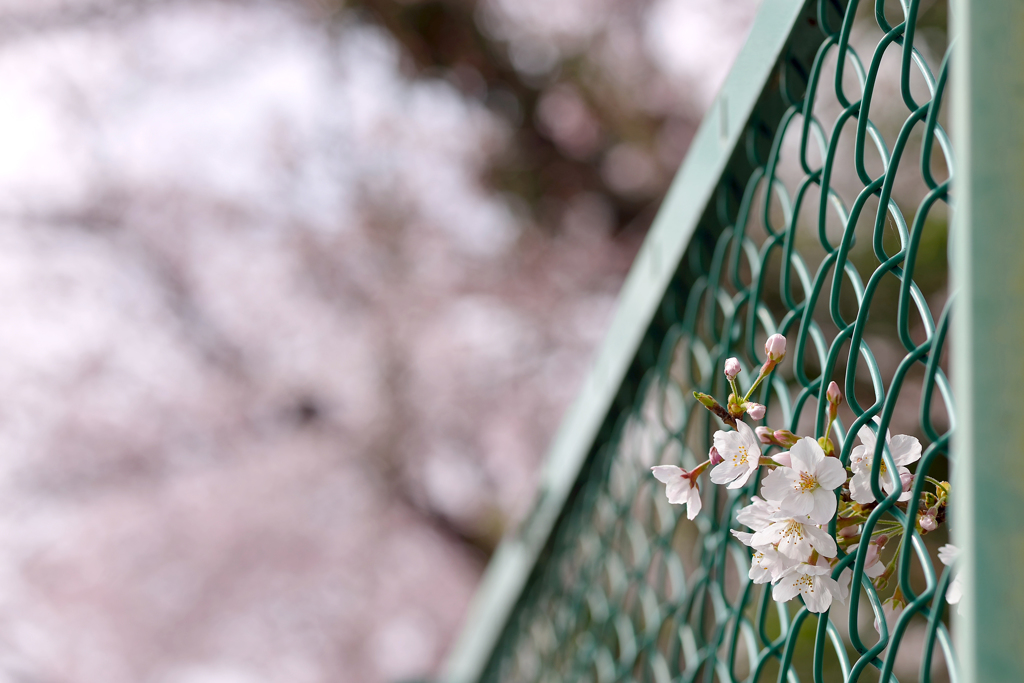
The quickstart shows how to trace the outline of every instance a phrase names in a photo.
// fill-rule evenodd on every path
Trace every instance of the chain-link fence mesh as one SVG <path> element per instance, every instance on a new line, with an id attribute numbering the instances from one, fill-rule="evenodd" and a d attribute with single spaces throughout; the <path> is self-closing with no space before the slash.
<path id="1" fill-rule="evenodd" d="M 767 88 L 650 328 L 618 402 L 484 672 L 485 681 L 795 681 L 956 680 L 945 595 L 951 573 L 934 559 L 946 528 L 922 536 L 915 528 L 927 479 L 948 480 L 948 444 L 954 416 L 943 351 L 949 322 L 945 256 L 951 158 L 942 105 L 947 73 L 945 26 L 945 3 L 878 2 L 871 6 L 811 0 Z M 896 572 L 882 589 L 863 574 L 867 546 L 841 559 L 833 574 L 852 568 L 852 599 L 819 616 L 795 602 L 777 604 L 769 586 L 749 582 L 750 550 L 730 535 L 736 512 L 760 486 L 756 478 L 740 491 L 703 484 L 704 511 L 691 523 L 650 474 L 652 464 L 676 464 L 688 469 L 705 459 L 718 423 L 691 395 L 696 389 L 723 398 L 729 392 L 721 370 L 726 357 L 740 357 L 748 386 L 762 360 L 763 340 L 776 331 L 788 337 L 789 355 L 755 399 L 769 406 L 763 424 L 820 437 L 825 425 L 827 383 L 837 380 L 847 399 L 834 438 L 847 465 L 860 427 L 880 421 L 879 429 L 918 436 L 924 447 L 908 503 L 881 502 L 871 512 L 863 531 L 902 524 L 905 542 L 885 554 L 896 559 Z M 876 499 L 892 458 L 887 446 L 873 473 Z M 898 587 L 908 605 L 894 616 L 882 604 Z"/>

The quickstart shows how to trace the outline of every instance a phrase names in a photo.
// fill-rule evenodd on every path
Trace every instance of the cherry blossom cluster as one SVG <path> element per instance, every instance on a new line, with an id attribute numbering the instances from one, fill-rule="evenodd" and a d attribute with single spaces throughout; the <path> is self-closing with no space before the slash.
<path id="1" fill-rule="evenodd" d="M 856 433 L 860 443 L 851 450 L 849 467 L 844 466 L 830 437 L 843 397 L 836 382 L 831 382 L 827 388 L 828 420 L 824 436 L 817 439 L 763 426 L 753 429 L 744 422 L 744 415 L 761 421 L 767 409 L 749 398 L 786 355 L 786 339 L 777 333 L 766 340 L 766 360 L 748 391 L 743 395 L 737 382 L 742 368 L 737 358 L 728 358 L 723 369 L 731 390 L 725 407 L 709 395 L 694 392 L 695 397 L 731 429 L 715 431 L 708 459 L 690 471 L 669 464 L 652 467 L 654 476 L 665 484 L 669 503 L 686 505 L 688 519 L 694 519 L 703 505 L 697 478 L 710 467 L 710 482 L 732 489 L 742 489 L 763 466 L 768 472 L 761 482 L 760 496 L 752 495 L 749 504 L 737 511 L 736 521 L 750 531 L 732 529 L 733 536 L 753 550 L 749 578 L 757 584 L 771 584 L 773 599 L 784 603 L 800 595 L 809 612 L 827 611 L 834 600 L 846 602 L 852 573 L 847 567 L 836 581 L 832 576 L 839 548 L 850 554 L 866 543 L 864 571 L 879 591 L 885 588 L 894 572 L 905 527 L 895 520 L 879 520 L 865 539 L 863 524 L 877 503 L 871 479 L 878 436 L 867 424 Z M 921 458 L 922 446 L 915 437 L 885 433 L 885 441 L 897 471 L 888 471 L 886 461 L 881 462 L 878 484 L 887 499 L 900 489 L 895 505 L 905 511 L 915 476 L 908 467 Z M 916 527 L 921 535 L 933 531 L 944 521 L 950 485 L 928 477 L 926 482 L 934 489 L 923 491 Z M 897 587 L 883 605 L 887 620 L 901 611 L 906 601 Z M 957 554 L 954 546 L 944 546 L 939 560 L 950 565 Z M 960 600 L 959 577 L 946 592 L 950 604 Z M 883 550 L 891 544 L 897 548 L 888 561 L 883 560 Z M 762 451 L 776 446 L 781 451 L 768 458 Z M 828 530 L 835 519 L 835 537 Z"/>

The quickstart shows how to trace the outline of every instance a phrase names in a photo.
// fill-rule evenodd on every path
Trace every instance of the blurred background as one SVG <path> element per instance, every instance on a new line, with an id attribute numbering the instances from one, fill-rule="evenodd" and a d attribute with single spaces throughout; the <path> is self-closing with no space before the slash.
<path id="1" fill-rule="evenodd" d="M 27 683 L 373 683 L 434 674 L 457 632 L 481 572 L 500 535 L 529 508 L 538 463 L 608 324 L 620 283 L 701 118 L 747 34 L 757 0 L 5 0 L 0 3 L 0 563 L 0 680 Z"/>

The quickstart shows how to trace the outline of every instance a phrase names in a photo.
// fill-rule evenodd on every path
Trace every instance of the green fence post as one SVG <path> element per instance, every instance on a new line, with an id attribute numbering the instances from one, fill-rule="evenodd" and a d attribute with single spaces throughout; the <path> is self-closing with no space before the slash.
<path id="1" fill-rule="evenodd" d="M 953 541 L 960 546 L 965 595 L 956 629 L 963 679 L 973 683 L 1024 682 L 1024 520 L 1024 452 L 1017 430 L 1022 423 L 1019 391 L 1024 385 L 1024 3 L 1019 0 L 960 0 L 953 5 L 958 54 L 954 69 L 954 121 L 957 167 L 953 273 L 958 292 L 954 345 L 953 368 L 960 420 L 954 444 L 960 467 L 956 474 Z"/>

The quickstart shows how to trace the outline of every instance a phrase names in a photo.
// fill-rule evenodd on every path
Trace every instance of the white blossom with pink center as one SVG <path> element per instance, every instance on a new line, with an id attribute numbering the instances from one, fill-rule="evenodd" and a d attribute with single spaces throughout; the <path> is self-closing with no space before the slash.
<path id="1" fill-rule="evenodd" d="M 791 467 L 780 467 L 771 472 L 762 483 L 762 493 L 766 499 L 779 501 L 782 511 L 797 516 L 808 515 L 815 523 L 826 524 L 835 516 L 838 501 L 833 490 L 846 480 L 846 470 L 838 459 L 826 456 L 820 445 L 812 437 L 803 437 L 789 451 Z"/>
<path id="2" fill-rule="evenodd" d="M 770 545 L 775 546 L 779 552 L 793 559 L 805 560 L 814 549 L 823 557 L 831 558 L 836 556 L 837 548 L 835 540 L 806 516 L 800 517 L 781 517 L 776 519 L 766 528 L 753 534 L 750 544 L 755 547 Z"/>
<path id="3" fill-rule="evenodd" d="M 876 500 L 871 489 L 871 472 L 877 440 L 875 433 L 865 425 L 857 433 L 862 444 L 854 448 L 851 454 L 850 466 L 854 475 L 850 483 L 850 492 L 853 500 L 862 504 L 872 503 Z M 902 489 L 904 480 L 908 481 L 911 474 L 906 466 L 920 459 L 922 452 L 921 444 L 915 437 L 904 435 L 891 436 L 887 430 L 886 441 L 898 470 L 895 479 L 899 481 Z M 895 487 L 894 478 L 887 470 L 884 458 L 880 466 L 879 483 L 884 492 L 888 495 L 892 493 Z M 906 501 L 910 499 L 910 491 L 905 491 L 899 496 L 899 501 Z"/>
<path id="4" fill-rule="evenodd" d="M 742 421 L 737 421 L 737 431 L 717 431 L 714 435 L 714 446 L 724 460 L 710 471 L 711 481 L 716 484 L 728 484 L 727 488 L 736 489 L 745 485 L 753 473 L 758 470 L 761 453 L 759 440 L 751 428 Z"/>
<path id="5" fill-rule="evenodd" d="M 702 504 L 698 487 L 692 480 L 689 472 L 677 466 L 660 465 L 651 468 L 656 479 L 666 485 L 666 493 L 670 504 L 685 504 L 687 508 L 687 518 L 693 520 L 700 511 Z"/>
<path id="6" fill-rule="evenodd" d="M 834 600 L 843 601 L 844 592 L 836 581 L 829 576 L 831 570 L 827 564 L 810 564 L 803 562 L 786 571 L 775 585 L 772 592 L 773 599 L 778 602 L 786 602 L 801 594 L 809 612 L 821 613 L 827 611 Z"/>

